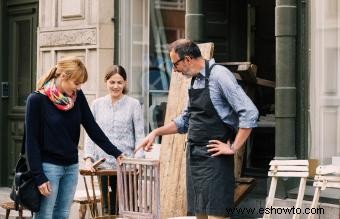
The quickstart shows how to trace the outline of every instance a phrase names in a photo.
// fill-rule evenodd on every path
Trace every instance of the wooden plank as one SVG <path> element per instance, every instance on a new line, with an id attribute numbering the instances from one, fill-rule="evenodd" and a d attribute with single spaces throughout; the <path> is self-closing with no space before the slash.
<path id="1" fill-rule="evenodd" d="M 245 182 L 236 183 L 236 187 L 234 193 L 234 202 L 236 207 L 244 198 L 245 198 L 246 194 L 252 190 L 255 187 L 256 183 L 255 179 L 254 178 L 250 178 L 253 180 L 249 180 L 249 177 L 247 181 Z"/>
<path id="2" fill-rule="evenodd" d="M 276 86 L 275 82 L 273 81 L 268 80 L 256 77 L 258 78 L 256 78 L 257 80 L 257 85 L 259 85 L 267 87 L 275 88 Z"/>
<path id="3" fill-rule="evenodd" d="M 158 217 L 159 219 L 160 215 L 160 185 L 159 181 L 160 183 L 159 166 L 155 166 L 155 196 L 154 209 L 155 209 L 154 211 Z"/>
<path id="4" fill-rule="evenodd" d="M 102 175 L 109 176 L 117 175 L 117 171 L 112 169 L 101 169 L 94 171 L 96 172 L 91 172 L 90 170 L 80 169 L 79 171 L 81 175 L 86 176 L 94 175 L 99 176 L 104 176 Z"/>
<path id="5" fill-rule="evenodd" d="M 133 173 L 134 173 L 133 181 L 134 187 L 134 211 L 138 211 L 138 204 L 137 204 L 138 199 L 137 192 L 138 194 L 137 186 L 137 182 L 138 178 L 136 169 L 137 169 L 136 163 L 133 167 L 134 169 Z"/>
<path id="6" fill-rule="evenodd" d="M 268 172 L 268 176 L 286 177 L 307 177 L 309 173 L 307 172 L 278 172 L 276 173 L 272 172 Z"/>
<path id="7" fill-rule="evenodd" d="M 142 171 L 142 176 L 144 179 L 143 178 L 142 189 L 142 204 L 143 202 L 142 207 L 142 212 L 147 212 L 147 167 L 148 166 L 144 165 L 142 167 L 143 173 Z"/>
<path id="8" fill-rule="evenodd" d="M 218 64 L 226 66 L 244 65 L 248 64 L 248 65 L 252 63 L 250 62 L 219 62 Z"/>
<path id="9" fill-rule="evenodd" d="M 296 209 L 299 208 L 301 209 L 304 195 L 307 179 L 308 178 L 301 178 L 300 181 L 299 189 L 297 198 L 295 206 Z M 300 214 L 298 214 L 295 212 L 294 216 L 293 214 L 293 219 L 298 219 L 300 218 Z"/>
<path id="10" fill-rule="evenodd" d="M 234 174 L 235 178 L 240 178 L 241 176 L 242 167 L 244 156 L 245 151 L 246 147 L 246 142 L 234 155 Z"/>
<path id="11" fill-rule="evenodd" d="M 123 164 L 123 172 L 122 170 L 123 176 L 123 180 L 122 185 L 124 193 L 124 200 L 123 198 L 124 203 L 124 207 L 126 207 L 123 209 L 128 209 L 128 201 L 127 196 L 128 198 L 127 191 L 128 193 L 127 188 L 127 171 L 126 164 Z"/>
<path id="12" fill-rule="evenodd" d="M 142 173 L 141 175 L 142 171 L 142 165 L 140 164 L 138 164 L 139 173 L 138 176 L 138 212 L 141 212 L 142 206 Z"/>
<path id="13" fill-rule="evenodd" d="M 330 188 L 340 188 L 340 182 L 324 182 L 326 183 L 319 181 L 316 182 L 315 183 L 314 181 L 313 186 L 318 187 L 323 187 L 325 184 L 325 187 Z"/>
<path id="14" fill-rule="evenodd" d="M 267 196 L 266 208 L 271 208 L 273 205 L 276 189 L 277 183 L 278 178 L 276 177 L 272 177 L 268 197 Z M 270 218 L 270 214 L 268 214 L 264 213 L 263 218 L 269 219 Z"/>
<path id="15" fill-rule="evenodd" d="M 256 73 L 257 75 L 257 66 L 253 64 L 249 64 L 245 65 L 239 65 L 237 71 L 237 72 L 241 77 L 243 81 L 249 85 L 250 84 L 256 84 L 257 82 Z"/>
<path id="16" fill-rule="evenodd" d="M 324 180 L 336 182 L 340 182 L 340 176 L 329 176 L 321 175 L 317 175 L 313 178 L 316 180 L 320 180 L 318 181 Z"/>
<path id="17" fill-rule="evenodd" d="M 235 181 L 237 183 L 254 183 L 255 181 L 255 179 L 254 178 L 246 177 L 242 177 L 240 178 L 236 178 Z"/>
<path id="18" fill-rule="evenodd" d="M 266 79 L 261 79 L 263 78 L 256 77 L 256 73 L 255 75 L 249 75 L 249 73 L 244 74 L 244 71 L 250 71 L 248 70 L 257 66 L 250 63 L 252 62 L 221 62 L 217 64 L 219 64 L 223 65 L 231 69 L 234 75 L 237 80 L 242 80 L 246 82 L 247 83 L 256 84 L 262 86 L 273 88 L 277 87 L 276 86 L 275 81 L 271 81 Z M 236 66 L 237 66 L 237 68 L 233 67 Z M 257 70 L 254 71 L 257 72 Z"/>
<path id="19" fill-rule="evenodd" d="M 256 78 L 256 84 L 262 86 L 268 87 L 275 88 L 276 86 L 275 82 L 273 81 L 268 80 L 257 77 Z M 242 78 L 240 74 L 236 72 L 233 72 L 234 75 L 237 80 L 242 80 Z"/>
<path id="20" fill-rule="evenodd" d="M 128 195 L 129 203 L 129 208 L 132 212 L 133 210 L 133 191 L 132 187 L 133 189 L 132 185 L 133 181 L 132 183 L 132 174 L 130 168 L 131 170 L 131 165 L 128 165 L 129 168 L 128 173 L 128 183 L 129 197 Z"/>
<path id="21" fill-rule="evenodd" d="M 340 167 L 331 165 L 321 165 L 319 166 L 318 166 L 316 170 L 316 174 L 324 175 L 325 174 L 340 174 Z"/>
<path id="22" fill-rule="evenodd" d="M 143 165 L 155 165 L 159 164 L 159 160 L 155 159 L 146 159 L 142 158 L 144 159 L 138 158 L 130 158 L 126 157 L 125 159 L 124 157 L 124 163 L 129 164 L 138 164 L 136 163 Z"/>
<path id="23" fill-rule="evenodd" d="M 311 206 L 310 205 L 310 209 L 316 209 L 319 201 L 320 193 L 320 188 L 316 188 L 314 194 Z M 309 213 L 308 218 L 309 219 L 313 219 L 315 218 L 315 214 Z"/>
<path id="24" fill-rule="evenodd" d="M 294 165 L 308 165 L 308 160 L 272 160 L 269 165 L 278 165 L 276 166 L 283 165 L 289 165 L 287 166 Z"/>
<path id="25" fill-rule="evenodd" d="M 271 166 L 269 170 L 285 171 L 309 171 L 309 170 L 308 166 Z"/>
<path id="26" fill-rule="evenodd" d="M 160 206 L 161 218 L 165 218 L 177 216 L 186 215 L 187 211 L 186 190 L 186 167 L 185 169 L 186 159 L 184 151 L 184 146 L 186 138 L 186 135 L 175 134 L 177 135 L 169 135 L 163 136 L 160 151 Z M 173 72 L 172 73 L 171 81 L 169 91 L 168 101 L 165 118 L 165 124 L 169 123 L 170 121 L 181 113 L 187 103 L 187 90 L 190 79 L 186 78 L 180 74 Z M 198 44 L 199 45 L 203 58 L 208 59 L 212 59 L 213 49 L 213 43 Z"/>

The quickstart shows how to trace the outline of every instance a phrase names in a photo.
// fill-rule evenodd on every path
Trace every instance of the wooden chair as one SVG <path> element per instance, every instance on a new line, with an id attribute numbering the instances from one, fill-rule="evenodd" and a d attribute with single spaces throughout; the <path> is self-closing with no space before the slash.
<path id="1" fill-rule="evenodd" d="M 82 190 L 80 191 L 76 191 L 76 193 L 73 200 L 74 203 L 78 203 L 79 205 L 79 219 L 85 219 L 88 206 L 87 208 L 87 206 L 91 205 L 92 201 L 89 202 L 88 199 L 87 195 L 86 190 Z M 97 203 L 101 202 L 100 201 L 100 197 L 97 197 L 96 200 Z M 99 189 L 96 193 L 96 195 L 99 194 Z M 89 191 L 90 194 L 93 192 Z"/>
<path id="2" fill-rule="evenodd" d="M 308 160 L 272 160 L 270 163 L 270 168 L 268 174 L 268 176 L 272 177 L 268 198 L 267 196 L 266 208 L 287 208 L 285 207 L 281 207 L 273 206 L 277 183 L 279 177 L 297 177 L 301 178 L 300 183 L 299 190 L 295 206 L 295 208 L 301 208 L 304 195 L 305 188 L 307 179 L 309 172 L 308 166 L 309 166 Z M 271 215 L 265 212 L 262 218 L 270 218 Z M 296 219 L 300 217 L 300 214 L 294 214 L 292 218 Z"/>
<path id="3" fill-rule="evenodd" d="M 1 207 L 6 210 L 6 214 L 5 218 L 8 219 L 10 214 L 11 209 L 12 210 L 16 210 L 15 207 L 15 203 L 13 201 L 9 201 L 7 202 L 1 203 Z M 19 217 L 20 219 L 23 218 L 23 212 L 24 208 L 21 206 L 20 205 L 18 210 Z"/>
<path id="4" fill-rule="evenodd" d="M 122 217 L 134 219 L 160 219 L 160 204 L 159 181 L 159 160 L 146 159 L 126 158 L 122 160 L 122 165 L 117 168 L 118 198 L 119 196 L 119 216 Z"/>
<path id="5" fill-rule="evenodd" d="M 106 194 L 101 194 L 99 187 L 101 182 L 97 183 L 97 176 L 113 176 L 117 174 L 116 170 L 98 170 L 94 173 L 88 170 L 80 169 L 80 173 L 83 177 L 85 189 L 86 196 L 82 195 L 78 196 L 79 197 L 75 196 L 74 202 L 78 203 L 80 204 L 79 215 L 79 219 L 84 219 L 87 211 L 87 206 L 89 206 L 91 216 L 93 219 L 106 218 L 116 218 L 112 215 L 103 215 L 103 199 L 102 195 L 107 195 L 109 202 L 110 200 L 110 193 Z M 99 211 L 98 206 L 99 201 L 102 207 L 101 211 Z M 109 209 L 111 204 L 108 203 Z M 106 190 L 110 192 L 110 189 Z M 108 181 L 108 185 L 110 184 Z"/>
<path id="6" fill-rule="evenodd" d="M 340 168 L 339 166 L 327 165 L 319 165 L 316 170 L 316 174 L 314 178 L 314 182 L 313 185 L 315 189 L 313 200 L 310 209 L 316 209 L 319 201 L 321 191 L 326 189 L 327 188 L 335 188 L 340 189 Z M 316 214 L 312 214 L 312 212 L 308 214 L 308 219 L 314 219 Z"/>

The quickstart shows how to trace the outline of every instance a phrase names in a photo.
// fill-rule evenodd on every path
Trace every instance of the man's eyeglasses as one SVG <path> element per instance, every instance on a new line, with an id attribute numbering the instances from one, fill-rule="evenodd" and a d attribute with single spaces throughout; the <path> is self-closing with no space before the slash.
<path id="1" fill-rule="evenodd" d="M 177 65 L 186 58 L 184 57 L 182 58 L 177 61 L 173 63 L 172 63 L 175 68 L 177 68 Z"/>

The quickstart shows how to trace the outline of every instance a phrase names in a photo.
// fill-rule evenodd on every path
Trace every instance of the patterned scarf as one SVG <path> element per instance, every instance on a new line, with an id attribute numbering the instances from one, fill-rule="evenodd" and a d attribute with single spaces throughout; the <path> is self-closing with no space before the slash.
<path id="1" fill-rule="evenodd" d="M 52 80 L 47 81 L 39 91 L 41 93 L 47 96 L 52 102 L 59 110 L 67 111 L 71 109 L 74 105 L 74 103 L 76 99 L 76 93 L 73 95 L 69 97 L 70 96 L 66 96 L 58 90 L 55 83 L 55 79 L 50 79 Z"/>

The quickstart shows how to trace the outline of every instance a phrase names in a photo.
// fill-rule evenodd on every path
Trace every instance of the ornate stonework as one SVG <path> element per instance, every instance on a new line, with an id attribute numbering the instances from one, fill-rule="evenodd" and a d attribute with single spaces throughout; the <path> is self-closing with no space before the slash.
<path id="1" fill-rule="evenodd" d="M 97 32 L 95 28 L 91 29 L 85 29 L 71 30 L 67 30 L 48 32 L 41 32 L 39 37 L 40 39 L 39 41 L 40 47 L 46 47 L 67 46 L 92 45 L 96 45 L 97 41 Z"/>

